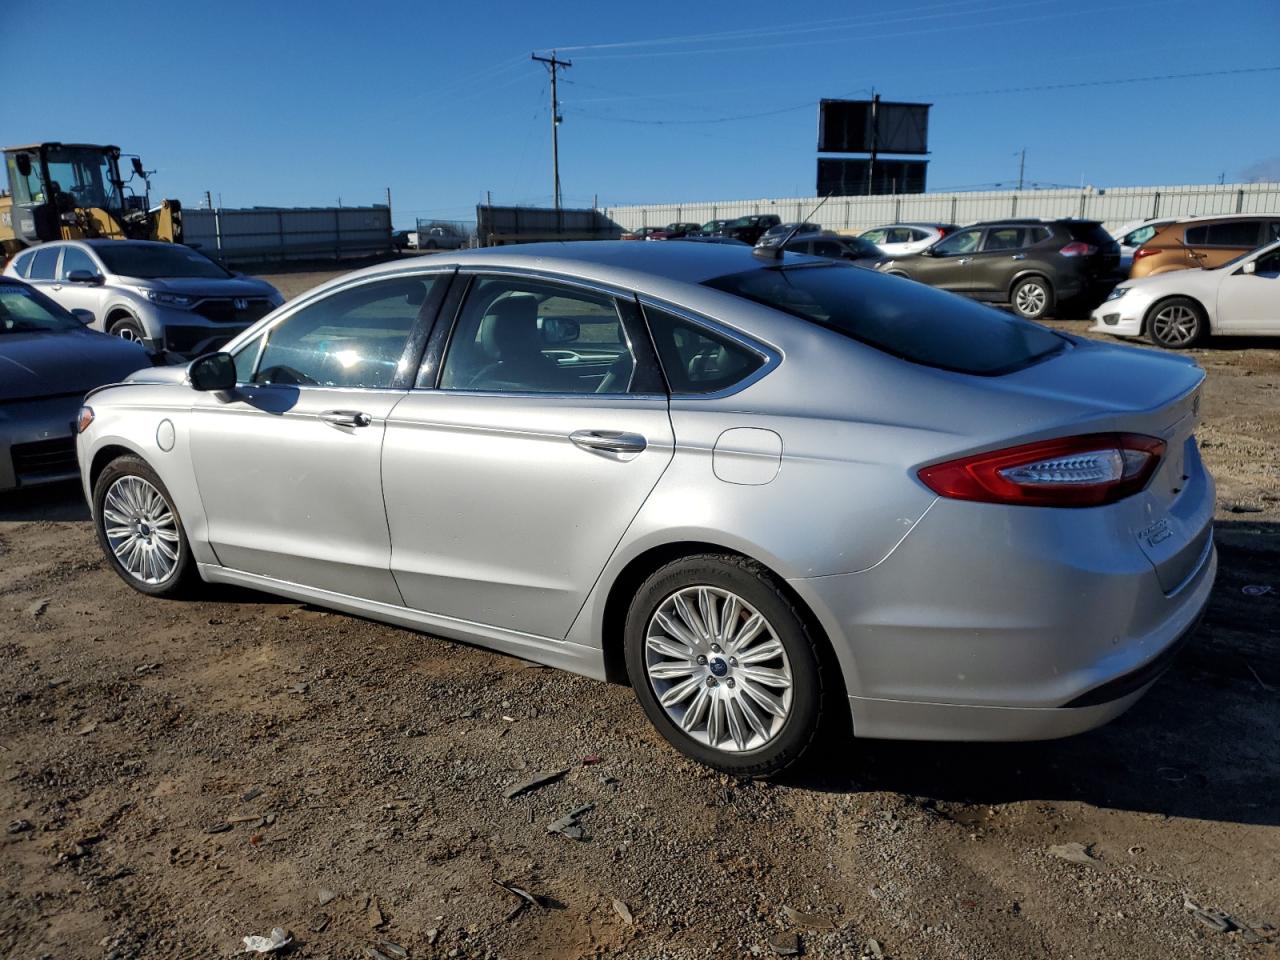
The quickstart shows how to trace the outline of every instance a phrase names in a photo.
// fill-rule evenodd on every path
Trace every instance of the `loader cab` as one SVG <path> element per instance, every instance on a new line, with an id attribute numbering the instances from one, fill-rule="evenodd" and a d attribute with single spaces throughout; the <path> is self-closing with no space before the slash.
<path id="1" fill-rule="evenodd" d="M 119 172 L 119 147 L 79 144 L 45 143 L 4 149 L 4 160 L 11 200 L 11 229 L 18 240 L 30 244 L 90 235 L 121 235 L 125 211 L 124 185 Z"/>

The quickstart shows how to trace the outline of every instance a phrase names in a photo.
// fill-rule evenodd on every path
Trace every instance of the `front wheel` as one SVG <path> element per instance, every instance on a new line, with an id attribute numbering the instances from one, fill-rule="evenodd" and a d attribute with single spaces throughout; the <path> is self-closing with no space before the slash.
<path id="1" fill-rule="evenodd" d="M 195 566 L 178 512 L 166 487 L 152 468 L 138 456 L 126 455 L 117 458 L 104 468 L 94 485 L 93 500 L 95 529 L 100 545 L 117 574 L 134 589 L 151 596 L 172 597 L 183 594 L 196 580 Z"/>
<path id="2" fill-rule="evenodd" d="M 132 342 L 143 344 L 145 340 L 145 333 L 140 323 L 131 317 L 118 319 L 111 324 L 108 330 L 110 334 Z"/>
<path id="3" fill-rule="evenodd" d="M 1207 320 L 1200 304 L 1187 297 L 1174 297 L 1158 303 L 1146 322 L 1149 338 L 1157 345 L 1172 349 L 1184 349 L 1194 346 L 1203 339 L 1207 330 Z"/>
<path id="4" fill-rule="evenodd" d="M 1014 287 L 1011 294 L 1011 303 L 1015 312 L 1024 319 L 1039 320 L 1047 316 L 1054 306 L 1054 294 L 1051 286 L 1047 280 L 1041 277 L 1028 277 L 1018 282 Z"/>
<path id="5" fill-rule="evenodd" d="M 817 736 L 827 691 L 820 669 L 817 642 L 791 599 L 767 571 L 743 557 L 709 554 L 682 558 L 659 569 L 642 584 L 630 606 L 623 640 L 629 678 L 643 709 L 658 731 L 682 753 L 718 770 L 740 776 L 774 775 L 801 759 Z"/>

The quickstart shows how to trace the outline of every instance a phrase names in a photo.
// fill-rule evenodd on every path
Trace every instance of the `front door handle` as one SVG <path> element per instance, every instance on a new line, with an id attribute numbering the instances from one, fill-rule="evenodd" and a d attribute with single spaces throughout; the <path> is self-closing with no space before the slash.
<path id="1" fill-rule="evenodd" d="M 1021 253 L 1017 254 L 1011 255 L 1011 259 L 1019 261 L 1026 259 L 1026 255 Z"/>
<path id="2" fill-rule="evenodd" d="M 625 459 L 629 459 L 641 453 L 647 446 L 645 438 L 639 434 L 615 431 L 580 430 L 570 434 L 570 440 L 580 448 L 592 452 L 606 454 L 613 454 Z"/>
<path id="3" fill-rule="evenodd" d="M 965 257 L 963 258 L 959 258 L 956 262 L 959 264 L 965 264 L 971 261 L 972 258 Z"/>
<path id="4" fill-rule="evenodd" d="M 320 419 L 329 424 L 336 427 L 368 427 L 372 422 L 372 417 L 367 413 L 349 410 L 331 410 L 320 413 Z"/>

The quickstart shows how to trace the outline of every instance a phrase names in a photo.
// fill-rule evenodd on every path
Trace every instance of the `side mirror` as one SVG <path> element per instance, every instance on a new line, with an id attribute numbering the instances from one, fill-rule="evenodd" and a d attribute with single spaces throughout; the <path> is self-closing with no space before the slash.
<path id="1" fill-rule="evenodd" d="M 15 157 L 14 162 L 18 173 L 25 178 L 30 176 L 32 172 L 32 166 L 30 154 L 24 153 L 18 153 Z"/>
<path id="2" fill-rule="evenodd" d="M 542 319 L 542 335 L 545 342 L 549 344 L 562 344 L 576 341 L 580 334 L 580 323 L 576 319 L 561 317 L 548 317 Z"/>
<path id="3" fill-rule="evenodd" d="M 104 278 L 99 274 L 87 270 L 80 269 L 72 270 L 67 276 L 67 281 L 71 283 L 91 285 L 100 285 L 104 282 Z"/>
<path id="4" fill-rule="evenodd" d="M 230 354 L 223 352 L 215 352 L 203 355 L 192 362 L 188 368 L 188 378 L 192 388 L 199 391 L 225 391 L 233 389 L 236 385 L 236 372 L 233 358 Z"/>
<path id="5" fill-rule="evenodd" d="M 77 308 L 70 311 L 74 317 L 80 321 L 85 326 L 92 324 L 95 318 L 91 310 Z"/>
<path id="6" fill-rule="evenodd" d="M 1243 264 L 1241 268 L 1241 273 L 1248 275 L 1252 275 L 1256 273 L 1256 261 L 1250 261 Z"/>

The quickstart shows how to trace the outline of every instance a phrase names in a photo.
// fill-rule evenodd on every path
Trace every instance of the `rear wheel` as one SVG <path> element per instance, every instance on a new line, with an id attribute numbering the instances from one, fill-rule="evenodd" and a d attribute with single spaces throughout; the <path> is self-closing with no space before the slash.
<path id="1" fill-rule="evenodd" d="M 173 597 L 186 592 L 197 579 L 195 566 L 178 512 L 167 489 L 153 469 L 139 457 L 127 454 L 114 460 L 104 468 L 94 485 L 93 500 L 95 529 L 100 545 L 117 574 L 134 589 L 152 596 Z"/>
<path id="2" fill-rule="evenodd" d="M 772 775 L 799 761 L 816 738 L 824 706 L 824 689 L 815 637 L 776 580 L 757 564 L 738 556 L 709 554 L 682 558 L 659 569 L 642 584 L 630 606 L 624 638 L 628 674 L 639 701 L 653 725 L 681 752 L 720 771 L 742 776 Z"/>
<path id="3" fill-rule="evenodd" d="M 1014 287 L 1011 293 L 1011 303 L 1015 312 L 1024 319 L 1039 320 L 1046 317 L 1054 306 L 1054 294 L 1050 282 L 1043 277 L 1034 276 L 1021 279 Z"/>
<path id="4" fill-rule="evenodd" d="M 1184 297 L 1175 297 L 1159 302 L 1149 314 L 1147 321 L 1148 336 L 1155 344 L 1172 349 L 1184 349 L 1194 346 L 1203 339 L 1208 329 L 1207 318 L 1201 305 L 1192 299 Z"/>
<path id="5" fill-rule="evenodd" d="M 145 338 L 145 334 L 139 322 L 131 317 L 125 317 L 116 320 L 110 324 L 108 331 L 111 335 L 118 336 L 123 339 L 142 344 Z"/>

